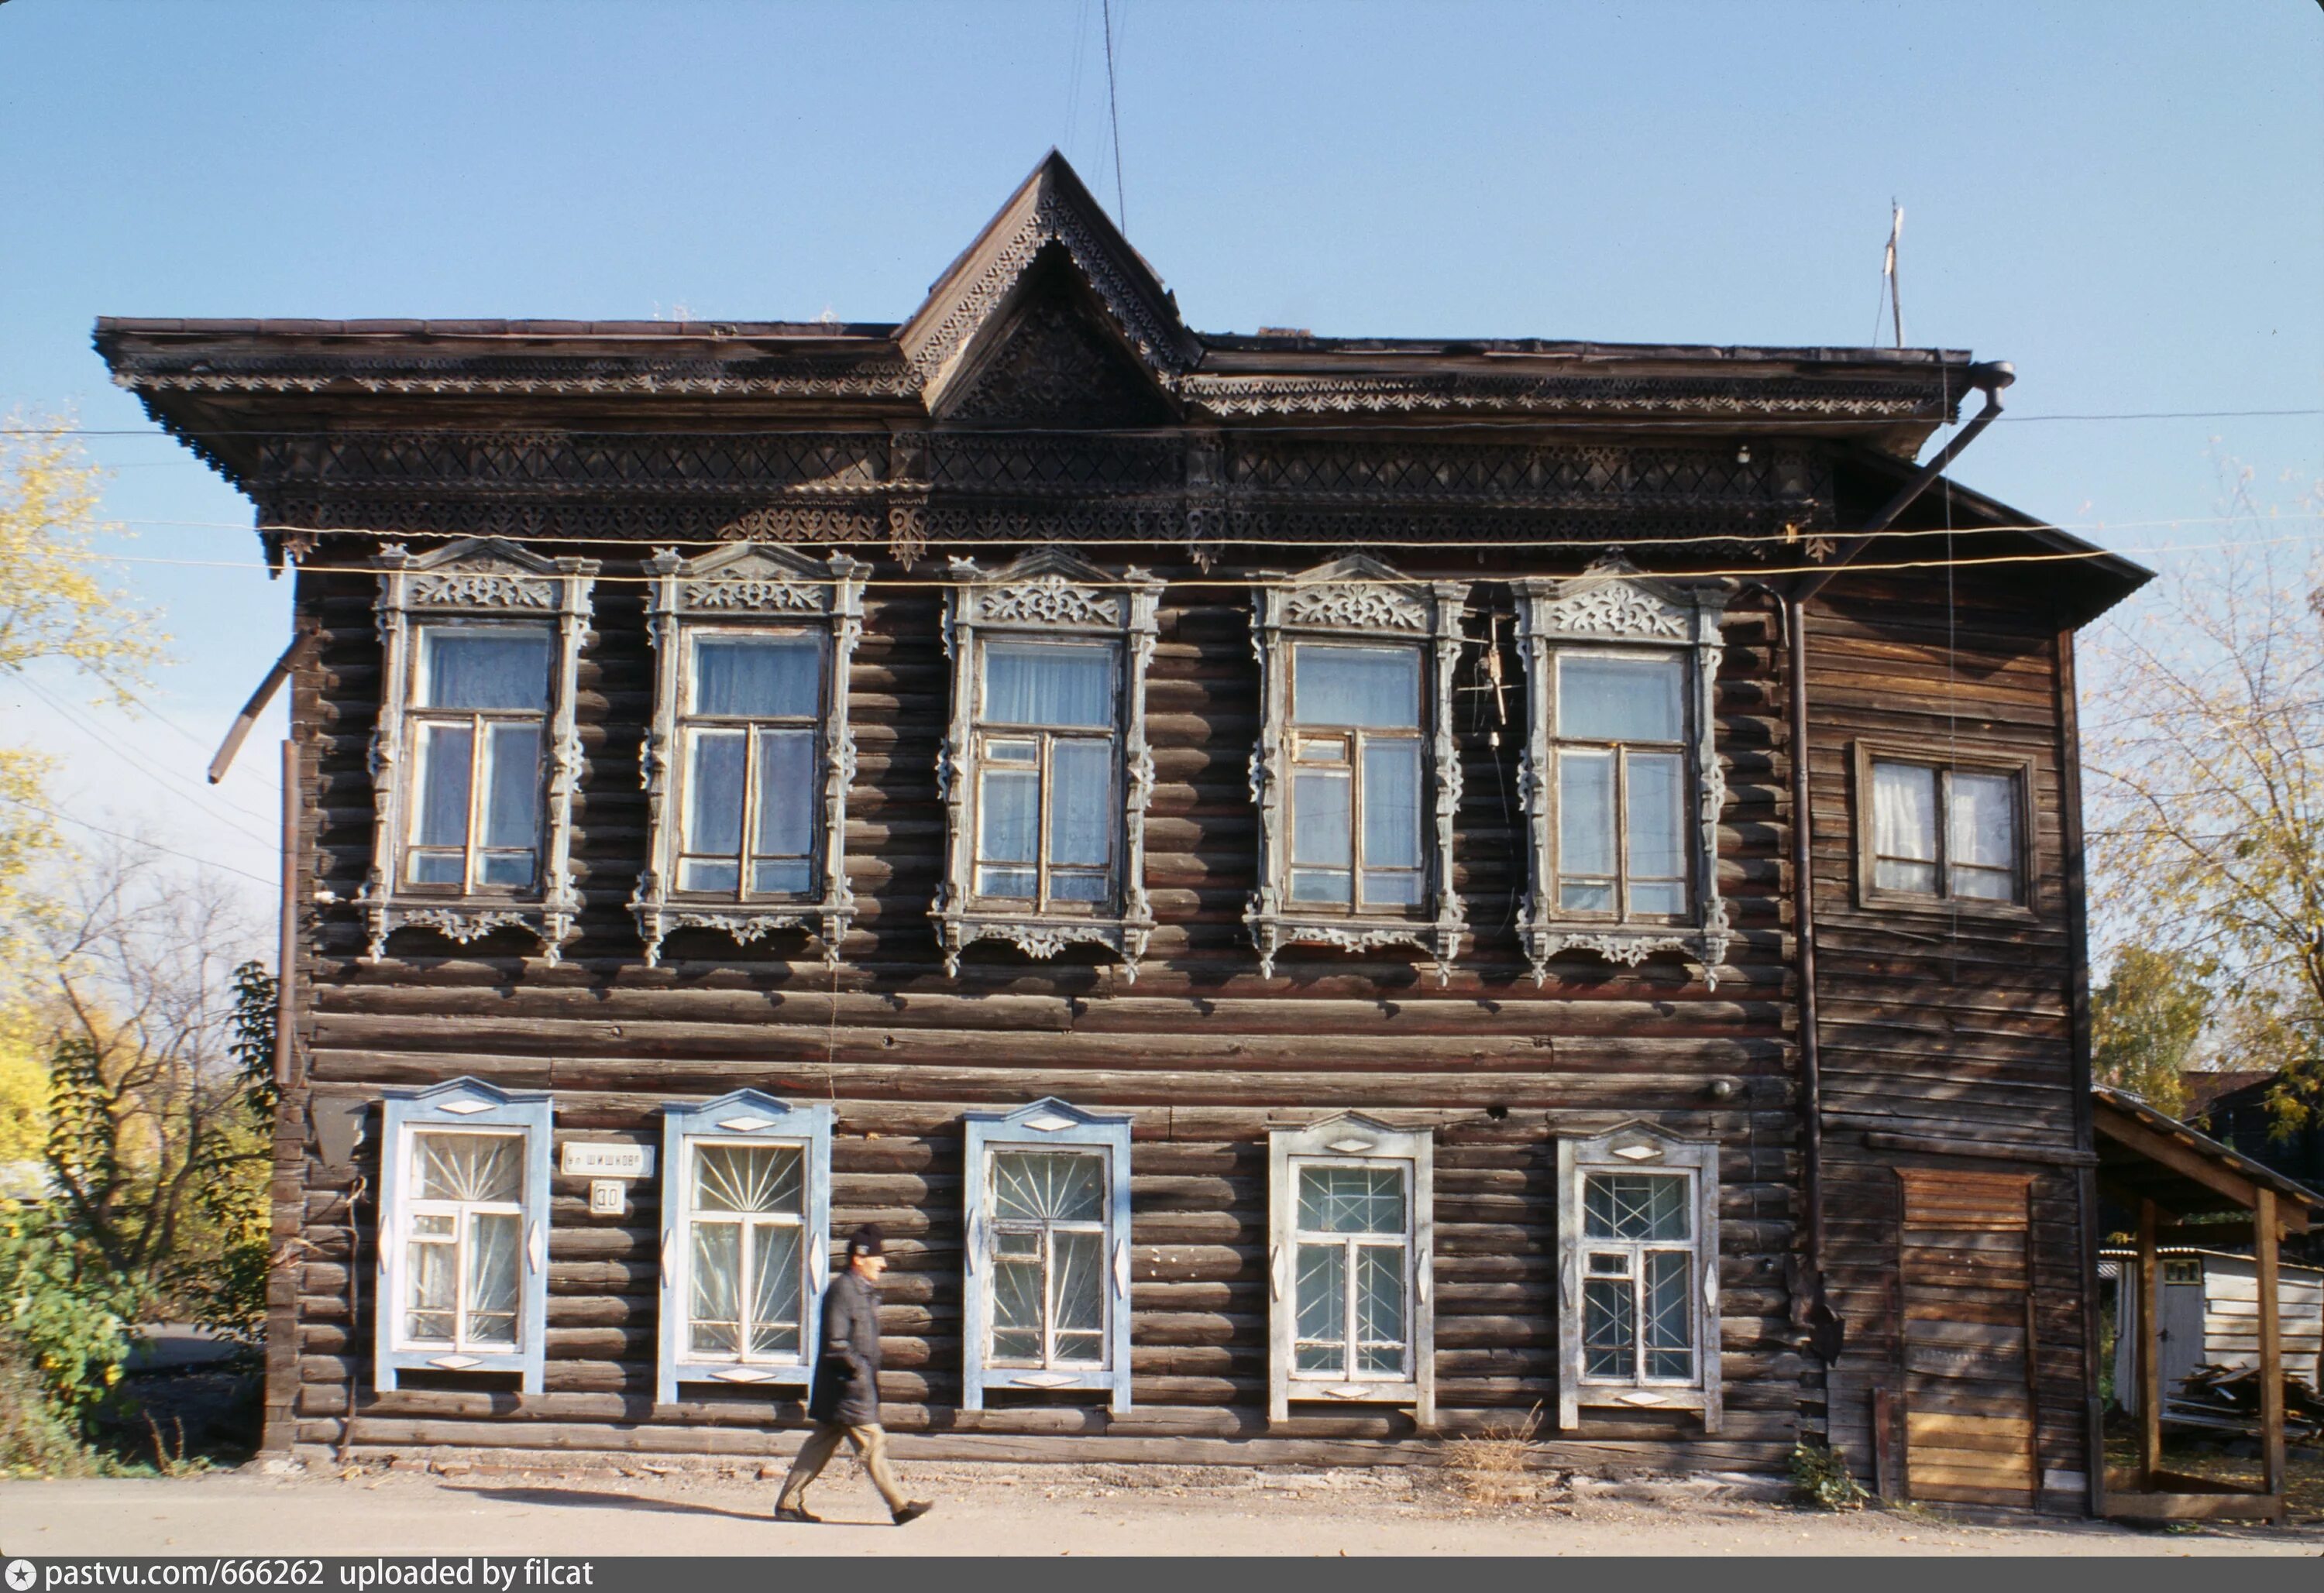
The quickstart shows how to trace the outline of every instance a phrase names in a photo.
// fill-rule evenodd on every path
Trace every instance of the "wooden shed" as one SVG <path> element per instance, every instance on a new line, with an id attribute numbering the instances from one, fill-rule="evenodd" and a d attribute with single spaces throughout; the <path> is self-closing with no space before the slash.
<path id="1" fill-rule="evenodd" d="M 1051 155 L 900 322 L 105 320 L 97 339 L 119 383 L 252 498 L 263 546 L 294 580 L 281 1113 L 266 1431 L 270 1447 L 783 1453 L 797 1443 L 816 1302 L 848 1228 L 886 1228 L 885 1409 L 902 1456 L 1389 1463 L 1431 1458 L 1434 1438 L 1541 1410 L 1553 1462 L 1780 1469 L 1803 1439 L 1870 1463 L 1878 1409 L 2001 1423 L 1951 1449 L 1924 1420 L 1923 1485 L 1960 1498 L 2080 1512 L 2093 1500 L 2095 1242 L 2073 640 L 2146 573 L 1944 474 L 1998 410 L 2011 372 L 1963 351 L 1200 332 L 1063 160 Z"/>
<path id="2" fill-rule="evenodd" d="M 2257 1258 L 2250 1255 L 2181 1246 L 2159 1246 L 2156 1252 L 2161 1272 L 2159 1367 L 2166 1423 L 2187 1377 L 2200 1366 L 2257 1369 L 2261 1355 Z M 2281 1263 L 2279 1283 L 2284 1373 L 2318 1391 L 2324 1387 L 2324 1270 Z M 2117 1321 L 2125 1321 L 2136 1277 L 2136 1251 L 2112 1248 L 2101 1253 L 2101 1285 L 2117 1300 Z M 2126 1412 L 2137 1413 L 2140 1385 L 2135 1332 L 2117 1331 L 2113 1364 L 2117 1401 Z"/>

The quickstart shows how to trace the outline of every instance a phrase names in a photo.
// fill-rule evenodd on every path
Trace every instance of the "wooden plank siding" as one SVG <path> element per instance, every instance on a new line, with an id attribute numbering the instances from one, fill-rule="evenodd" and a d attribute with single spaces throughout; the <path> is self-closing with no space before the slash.
<path id="1" fill-rule="evenodd" d="M 1810 608 L 1808 652 L 1828 1283 L 1849 1335 L 1834 1376 L 1833 1441 L 1852 1457 L 1873 1457 L 1872 1390 L 1897 1393 L 1925 1375 L 1973 1379 L 1955 1385 L 1982 1420 L 2034 1423 L 2044 1507 L 2080 1511 L 2087 1451 L 2076 1131 L 2053 622 L 2003 579 L 1934 574 L 1842 576 Z M 1947 755 L 2029 760 L 2034 822 L 2032 915 L 2020 917 L 1862 907 L 1858 897 L 1858 824 L 1869 819 L 1854 785 L 1853 745 L 1860 737 Z M 1897 1171 L 2012 1171 L 2030 1177 L 2028 1229 L 2007 1237 L 2010 1257 L 1912 1251 Z M 1935 1474 L 1922 1460 L 1927 1445 L 1978 1448 L 1991 1441 L 1940 1432 L 1939 1413 L 1909 1410 L 1904 1419 L 1916 1496 L 2025 1505 L 2035 1479 L 2015 1474 L 2000 1487 L 1974 1463 Z M 2025 1367 L 2023 1289 L 2032 1289 L 2033 1365 Z M 1883 1140 L 1949 1147 L 1952 1155 L 1881 1147 Z M 2008 1351 L 1974 1340 L 1997 1310 L 1987 1331 L 2010 1337 Z M 2024 1409 L 2029 1372 L 2035 1405 Z"/>
<path id="2" fill-rule="evenodd" d="M 1474 938 L 1441 990 L 1418 959 L 1291 947 L 1263 980 L 1241 920 L 1258 851 L 1247 767 L 1259 721 L 1247 598 L 1213 585 L 1166 592 L 1147 701 L 1157 779 L 1146 834 L 1156 933 L 1133 987 L 1099 953 L 1070 948 L 1051 962 L 980 944 L 946 977 L 928 916 L 945 834 L 934 770 L 947 704 L 938 594 L 879 566 L 848 689 L 860 760 L 848 804 L 848 870 L 861 908 L 835 970 L 787 931 L 744 948 L 700 930 L 674 933 L 650 970 L 626 908 L 646 844 L 637 762 L 653 668 L 636 585 L 601 581 L 577 684 L 586 771 L 575 806 L 574 858 L 586 903 L 579 941 L 551 968 L 517 938 L 464 946 L 405 930 L 369 965 L 351 902 L 368 867 L 374 800 L 366 760 L 381 662 L 368 577 L 302 572 L 296 601 L 320 643 L 297 680 L 297 732 L 306 749 L 305 840 L 329 901 L 311 915 L 300 1044 L 321 1104 L 461 1074 L 554 1093 L 558 1136 L 654 1143 L 659 1104 L 742 1088 L 835 1102 L 833 1227 L 881 1222 L 893 1257 L 882 1314 L 888 1421 L 901 1432 L 1379 1443 L 1411 1436 L 1406 1413 L 1357 1409 L 1266 1424 L 1266 1128 L 1351 1107 L 1436 1128 L 1436 1397 L 1447 1429 L 1556 1400 L 1554 1134 L 1603 1130 L 1635 1116 L 1720 1144 L 1724 1428 L 1712 1441 L 1683 1416 L 1588 1414 L 1560 1452 L 1768 1469 L 1781 1465 L 1797 1434 L 1805 1374 L 1784 1281 L 1799 1224 L 1795 1015 L 1784 920 L 1777 629 L 1765 594 L 1745 594 L 1729 612 L 1718 739 L 1729 781 L 1718 867 L 1738 933 L 1715 990 L 1666 955 L 1631 970 L 1574 953 L 1536 989 L 1513 928 L 1525 856 L 1517 764 L 1526 704 L 1516 658 L 1505 657 L 1508 726 L 1491 747 L 1494 710 L 1477 668 L 1486 625 L 1475 615 L 1456 696 L 1465 780 L 1455 863 Z M 450 1379 L 380 1397 L 370 1392 L 371 1206 L 347 1220 L 348 1174 L 305 1167 L 295 1415 L 300 1441 L 764 1450 L 767 1397 L 653 1404 L 656 1184 L 641 1180 L 623 1217 L 591 1218 L 582 1179 L 554 1182 L 546 1393 L 530 1397 Z M 1029 1396 L 978 1413 L 961 1411 L 961 1112 L 1056 1094 L 1083 1108 L 1132 1114 L 1133 1411 L 1128 1417 Z M 1467 557 L 1442 573 L 1478 581 L 1479 609 L 1508 596 Z M 609 576 L 633 567 L 595 546 Z"/>

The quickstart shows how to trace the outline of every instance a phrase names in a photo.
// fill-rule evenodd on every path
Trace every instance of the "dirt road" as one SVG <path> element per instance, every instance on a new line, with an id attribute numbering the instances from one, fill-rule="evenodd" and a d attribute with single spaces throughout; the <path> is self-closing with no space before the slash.
<path id="1" fill-rule="evenodd" d="M 935 1515 L 903 1530 L 890 1526 L 867 1483 L 847 1465 L 835 1465 L 810 1501 L 825 1525 L 775 1525 L 769 1517 L 777 1484 L 743 1471 L 588 1472 L 315 1470 L 292 1478 L 248 1471 L 182 1479 L 0 1482 L 0 1552 L 14 1555 L 269 1553 L 714 1554 L 2319 1554 L 2324 1532 L 2237 1529 L 2159 1533 L 2071 1523 L 2006 1528 L 1965 1524 L 1920 1511 L 1833 1515 L 1748 1496 L 1767 1490 L 1702 1479 L 1665 1483 L 1550 1482 L 1533 1498 L 1479 1506 L 1444 1486 L 1440 1474 L 1388 1470 L 1289 1476 L 1220 1469 L 906 1467 L 907 1483 L 941 1502 Z"/>

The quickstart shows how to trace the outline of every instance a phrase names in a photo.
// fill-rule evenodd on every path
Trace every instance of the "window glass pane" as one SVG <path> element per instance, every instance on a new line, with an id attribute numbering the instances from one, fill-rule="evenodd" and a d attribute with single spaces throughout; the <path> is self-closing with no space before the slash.
<path id="1" fill-rule="evenodd" d="M 731 1222 L 698 1222 L 693 1225 L 690 1312 L 694 1351 L 704 1354 L 734 1354 L 740 1347 L 739 1300 L 740 1296 L 741 1235 L 740 1225 Z"/>
<path id="2" fill-rule="evenodd" d="M 1589 1376 L 1625 1377 L 1636 1375 L 1633 1362 L 1634 1312 L 1633 1285 L 1629 1281 L 1591 1278 L 1584 1285 L 1583 1338 L 1584 1371 Z"/>
<path id="3" fill-rule="evenodd" d="M 1557 755 L 1559 870 L 1562 876 L 1612 876 L 1616 868 L 1615 827 L 1615 764 L 1612 753 L 1566 750 Z"/>
<path id="4" fill-rule="evenodd" d="M 815 732 L 803 731 L 761 731 L 758 739 L 756 855 L 804 858 L 811 850 L 815 818 L 820 793 L 816 787 Z"/>
<path id="5" fill-rule="evenodd" d="M 1364 830 L 1367 866 L 1386 869 L 1416 869 L 1421 861 L 1420 749 L 1418 741 L 1399 740 L 1368 741 L 1364 753 Z"/>
<path id="6" fill-rule="evenodd" d="M 1110 741 L 1060 740 L 1053 744 L 1051 768 L 1050 860 L 1055 865 L 1103 865 L 1111 860 L 1113 749 Z"/>
<path id="7" fill-rule="evenodd" d="M 754 863 L 752 873 L 752 891 L 761 894 L 803 894 L 811 889 L 811 864 L 805 860 Z"/>
<path id="8" fill-rule="evenodd" d="M 420 706 L 481 710 L 545 710 L 548 702 L 550 639 L 544 631 L 493 631 L 430 627 L 422 631 L 419 702 Z"/>
<path id="9" fill-rule="evenodd" d="M 985 742 L 985 756 L 988 762 L 1038 763 L 1039 742 L 1033 740 L 992 738 Z"/>
<path id="10" fill-rule="evenodd" d="M 802 1229 L 795 1226 L 759 1223 L 751 1230 L 752 1280 L 750 1354 L 761 1355 L 795 1353 L 799 1349 L 802 1294 L 801 1266 Z"/>
<path id="11" fill-rule="evenodd" d="M 983 897 L 1028 900 L 1036 897 L 1038 888 L 1036 871 L 1029 868 L 985 868 L 977 870 L 976 894 Z"/>
<path id="12" fill-rule="evenodd" d="M 1344 1368 L 1346 1246 L 1302 1244 L 1297 1248 L 1296 1303 L 1297 1339 L 1306 1345 L 1329 1347 L 1329 1353 L 1312 1355 L 1304 1348 L 1300 1354 L 1301 1370 L 1341 1371 Z"/>
<path id="13" fill-rule="evenodd" d="M 1001 1253 L 995 1258 L 991 1313 L 993 1357 L 1005 1359 L 1037 1360 L 1042 1356 L 1041 1330 L 1043 1269 L 1038 1251 L 1030 1256 Z"/>
<path id="14" fill-rule="evenodd" d="M 414 883 L 458 886 L 464 882 L 464 857 L 460 852 L 414 852 L 410 859 L 410 878 Z"/>
<path id="15" fill-rule="evenodd" d="M 1352 873 L 1348 870 L 1295 869 L 1290 873 L 1290 898 L 1296 902 L 1345 905 L 1351 901 Z"/>
<path id="16" fill-rule="evenodd" d="M 1876 762 L 1873 767 L 1873 821 L 1877 888 L 1933 894 L 1938 887 L 1934 862 L 1937 853 L 1937 773 L 1932 768 L 1902 763 Z"/>
<path id="17" fill-rule="evenodd" d="M 531 850 L 536 843 L 539 811 L 539 769 L 540 730 L 535 724 L 499 724 L 489 726 L 485 775 L 486 806 L 482 845 L 492 848 Z"/>
<path id="18" fill-rule="evenodd" d="M 794 1146 L 708 1144 L 696 1146 L 695 1208 L 700 1211 L 798 1215 L 802 1212 L 804 1151 Z"/>
<path id="19" fill-rule="evenodd" d="M 1107 647 L 993 642 L 984 647 L 986 667 L 984 719 L 987 723 L 1065 727 L 1111 728 L 1113 723 L 1112 649 Z"/>
<path id="20" fill-rule="evenodd" d="M 1298 645 L 1294 648 L 1293 717 L 1296 723 L 1367 728 L 1419 728 L 1420 723 L 1421 653 L 1418 649 Z"/>
<path id="21" fill-rule="evenodd" d="M 1594 1238 L 1683 1240 L 1692 1236 L 1691 1215 L 1687 1199 L 1688 1181 L 1684 1174 L 1591 1174 L 1585 1181 L 1585 1236 Z"/>
<path id="22" fill-rule="evenodd" d="M 1417 870 L 1387 870 L 1367 869 L 1363 876 L 1364 900 L 1368 907 L 1406 907 L 1418 905 L 1421 898 L 1421 877 Z"/>
<path id="23" fill-rule="evenodd" d="M 1033 863 L 1038 858 L 1038 776 L 1036 772 L 987 768 L 981 778 L 979 860 L 987 862 Z"/>
<path id="24" fill-rule="evenodd" d="M 1104 902 L 1110 895 L 1110 877 L 1102 872 L 1074 872 L 1059 870 L 1051 874 L 1048 895 L 1053 902 Z"/>
<path id="25" fill-rule="evenodd" d="M 466 725 L 423 724 L 420 728 L 417 793 L 411 840 L 420 845 L 462 847 L 467 840 L 472 748 L 471 732 Z"/>
<path id="26" fill-rule="evenodd" d="M 454 1335 L 456 1286 L 457 1248 L 451 1243 L 412 1243 L 407 1246 L 409 1310 L 406 1320 L 407 1339 L 450 1341 Z"/>
<path id="27" fill-rule="evenodd" d="M 696 636 L 693 643 L 692 714 L 761 716 L 813 716 L 819 712 L 821 645 L 811 637 Z"/>
<path id="28" fill-rule="evenodd" d="M 2007 900 L 2013 898 L 2017 855 L 2018 794 L 2015 775 L 1955 771 L 1949 785 L 1948 856 L 1953 866 L 1952 889 L 1959 895 Z"/>
<path id="29" fill-rule="evenodd" d="M 1692 1302 L 1689 1276 L 1691 1257 L 1684 1253 L 1663 1251 L 1646 1254 L 1644 1344 L 1646 1349 L 1646 1376 L 1657 1377 L 1691 1377 L 1693 1372 Z"/>
<path id="30" fill-rule="evenodd" d="M 1053 1235 L 1054 1262 L 1055 1354 L 1059 1361 L 1093 1362 L 1102 1359 L 1101 1342 L 1103 1324 L 1103 1235 L 1089 1231 L 1065 1231 Z"/>
<path id="31" fill-rule="evenodd" d="M 1303 1165 L 1299 1170 L 1297 1224 L 1302 1230 L 1316 1232 L 1403 1234 L 1405 1228 L 1404 1175 L 1400 1166 L 1365 1167 Z"/>
<path id="32" fill-rule="evenodd" d="M 1098 1155 L 995 1150 L 991 1162 L 994 1216 L 1002 1220 L 1097 1221 L 1104 1217 L 1103 1158 Z"/>
<path id="33" fill-rule="evenodd" d="M 522 1166 L 521 1140 L 513 1136 L 432 1132 L 414 1135 L 415 1199 L 504 1203 L 519 1202 Z"/>
<path id="34" fill-rule="evenodd" d="M 1359 1354 L 1359 1370 L 1376 1373 L 1402 1371 L 1406 1329 L 1405 1248 L 1401 1246 L 1365 1245 L 1356 1248 L 1356 1330 L 1359 1341 L 1369 1348 Z"/>
<path id="35" fill-rule="evenodd" d="M 466 1338 L 475 1342 L 514 1344 L 516 1337 L 520 1220 L 512 1213 L 477 1212 L 473 1214 L 467 1284 L 469 1310 Z"/>
<path id="36" fill-rule="evenodd" d="M 1633 911 L 1665 913 L 1680 911 L 1682 891 L 1677 884 L 1686 874 L 1683 806 L 1683 760 L 1675 755 L 1633 752 L 1628 754 L 1628 874 Z"/>
<path id="37" fill-rule="evenodd" d="M 1353 861 L 1351 820 L 1351 782 L 1346 774 L 1301 771 L 1294 776 L 1292 858 L 1296 864 L 1345 868 Z"/>
<path id="38" fill-rule="evenodd" d="M 1673 655 L 1620 658 L 1565 653 L 1558 658 L 1558 735 L 1585 740 L 1676 741 L 1683 737 L 1683 659 Z"/>
<path id="39" fill-rule="evenodd" d="M 741 867 L 737 862 L 685 859 L 679 865 L 678 888 L 682 891 L 731 893 L 737 889 Z"/>
<path id="40" fill-rule="evenodd" d="M 742 731 L 689 731 L 683 845 L 684 852 L 733 856 L 740 853 L 748 735 Z"/>

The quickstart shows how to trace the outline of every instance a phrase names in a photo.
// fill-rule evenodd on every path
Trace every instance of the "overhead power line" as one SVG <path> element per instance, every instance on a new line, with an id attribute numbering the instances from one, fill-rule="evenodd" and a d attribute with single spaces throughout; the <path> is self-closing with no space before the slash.
<path id="1" fill-rule="evenodd" d="M 279 882 L 232 865 L 165 846 L 143 837 L 119 832 L 71 815 L 62 814 L 20 797 L 0 793 L 0 799 L 8 801 L 55 822 L 69 824 L 100 834 L 207 867 L 220 870 L 272 888 Z"/>

